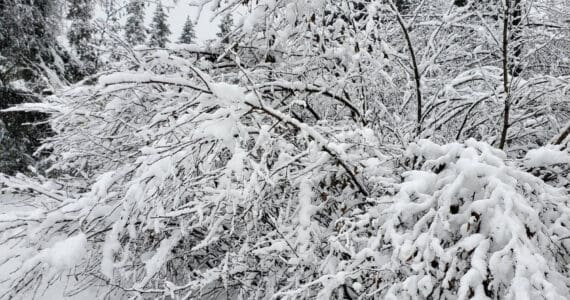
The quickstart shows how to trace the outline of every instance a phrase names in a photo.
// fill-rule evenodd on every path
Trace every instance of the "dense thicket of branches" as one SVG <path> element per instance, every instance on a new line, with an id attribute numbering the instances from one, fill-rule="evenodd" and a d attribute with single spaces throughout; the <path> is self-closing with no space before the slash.
<path id="1" fill-rule="evenodd" d="M 112 49 L 118 59 L 93 78 L 58 91 L 49 101 L 11 109 L 50 113 L 54 134 L 43 147 L 51 151 L 47 176 L 0 176 L 6 192 L 27 194 L 32 211 L 0 214 L 0 243 L 11 249 L 0 253 L 0 262 L 13 270 L 0 278 L 11 286 L 1 297 L 11 298 L 40 291 L 54 281 L 68 280 L 67 294 L 93 288 L 101 298 L 176 299 L 468 299 L 566 298 L 570 291 L 570 217 L 569 90 L 568 55 L 570 10 L 561 0 L 458 1 L 343 1 L 206 1 L 195 4 L 201 9 L 212 3 L 214 15 L 226 20 L 236 16 L 233 26 L 226 26 L 217 43 L 208 47 L 180 44 L 154 49 L 127 46 Z"/>
<path id="2" fill-rule="evenodd" d="M 0 173 L 13 174 L 17 172 L 27 172 L 30 166 L 38 170 L 38 161 L 32 157 L 33 154 L 41 144 L 42 139 L 46 137 L 51 133 L 48 125 L 44 123 L 49 117 L 44 114 L 32 112 L 11 112 L 9 113 L 2 113 L 0 120 Z M 11 107 L 22 103 L 39 102 L 39 99 L 30 94 L 8 88 L 0 87 L 0 109 L 7 109 Z"/>

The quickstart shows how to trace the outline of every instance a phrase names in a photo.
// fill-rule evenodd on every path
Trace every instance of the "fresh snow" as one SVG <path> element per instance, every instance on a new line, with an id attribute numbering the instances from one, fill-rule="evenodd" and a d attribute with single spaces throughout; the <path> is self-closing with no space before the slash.
<path id="1" fill-rule="evenodd" d="M 525 157 L 525 164 L 530 167 L 537 167 L 553 165 L 558 164 L 570 164 L 570 152 L 567 150 L 559 150 L 555 148 L 551 147 L 544 147 L 537 149 L 533 149 L 528 152 Z"/>
<path id="2" fill-rule="evenodd" d="M 68 23 L 72 33 L 84 34 L 85 43 L 60 50 L 42 37 L 13 38 L 2 22 L 28 20 L 26 13 L 48 13 L 49 28 L 64 24 L 59 1 L 8 1 L 0 18 L 0 34 L 10 49 L 20 45 L 39 45 L 38 53 L 26 58 L 26 47 L 15 56 L 1 48 L 0 71 L 3 85 L 54 92 L 39 102 L 4 108 L 2 115 L 47 114 L 45 123 L 53 130 L 33 156 L 24 144 L 0 154 L 24 165 L 0 175 L 0 247 L 0 299 L 324 299 L 567 299 L 570 291 L 570 152 L 568 116 L 567 28 L 570 12 L 562 1 L 520 1 L 521 6 L 509 8 L 495 1 L 452 1 L 445 5 L 431 1 L 343 1 L 326 0 L 192 1 L 190 11 L 224 20 L 217 39 L 195 45 L 168 43 L 166 16 L 161 14 L 153 23 L 153 42 L 146 42 L 143 10 L 129 5 L 129 22 L 120 25 L 111 13 L 123 14 L 123 6 L 113 8 L 114 1 L 104 1 L 109 14 L 93 23 L 75 18 Z M 1 121 L 2 142 L 10 142 L 10 118 Z M 16 81 L 24 69 L 36 74 L 32 80 Z M 520 14 L 525 30 L 516 30 L 517 13 L 530 6 Z M 81 45 L 94 51 L 95 57 L 81 56 Z M 165 12 L 179 4 L 163 0 Z M 201 21 L 191 14 L 187 19 L 197 25 Z M 64 50 L 71 50 L 69 62 Z"/>

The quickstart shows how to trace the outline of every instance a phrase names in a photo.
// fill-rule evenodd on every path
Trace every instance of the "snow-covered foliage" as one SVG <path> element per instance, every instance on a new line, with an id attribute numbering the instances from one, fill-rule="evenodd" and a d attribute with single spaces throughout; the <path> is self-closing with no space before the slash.
<path id="1" fill-rule="evenodd" d="M 51 114 L 50 124 L 55 133 L 39 150 L 49 154 L 49 170 L 31 175 L 0 175 L 2 192 L 27 195 L 21 203 L 33 209 L 0 213 L 0 250 L 0 266 L 10 266 L 10 272 L 0 272 L 0 283 L 11 287 L 0 291 L 0 299 L 40 293 L 54 281 L 67 281 L 67 295 L 94 288 L 102 299 L 175 299 L 563 299 L 569 294 L 570 225 L 569 80 L 563 52 L 568 40 L 566 7 L 558 1 L 505 0 L 501 1 L 361 1 L 257 0 L 193 1 L 200 11 L 211 6 L 213 18 L 224 18 L 218 41 L 210 44 L 153 44 L 152 50 L 144 46 L 143 1 L 130 0 L 126 44 L 118 39 L 107 62 L 104 71 L 62 90 L 45 102 L 22 105 L 9 111 L 30 110 Z M 543 20 L 558 16 L 554 24 Z"/>
<path id="2" fill-rule="evenodd" d="M 396 278 L 387 291 L 387 298 L 400 299 L 405 295 L 412 298 L 505 299 L 565 299 L 569 293 L 568 286 L 568 239 L 569 198 L 566 190 L 555 188 L 521 170 L 512 162 L 507 161 L 504 153 L 484 144 L 470 139 L 463 144 L 435 145 L 425 139 L 408 147 L 406 155 L 413 170 L 403 173 L 404 180 L 397 195 L 389 201 L 394 203 L 383 211 L 376 222 L 380 223 L 378 240 L 373 241 L 390 255 L 390 261 L 382 267 L 392 272 L 389 276 Z"/>
<path id="3" fill-rule="evenodd" d="M 164 296 L 171 294 L 208 297 L 223 291 L 250 296 L 267 288 L 275 292 L 283 288 L 283 283 L 266 276 L 283 261 L 266 255 L 272 248 L 284 250 L 299 266 L 286 272 L 292 275 L 299 268 L 322 256 L 331 223 L 345 210 L 364 201 L 370 187 L 365 186 L 355 164 L 362 160 L 368 174 L 382 182 L 382 161 L 369 156 L 383 157 L 373 133 L 363 129 L 350 130 L 328 126 L 310 127 L 284 113 L 264 105 L 263 100 L 244 88 L 214 81 L 180 57 L 159 55 L 140 68 L 148 71 L 139 73 L 125 72 L 102 76 L 96 86 L 79 86 L 68 91 L 53 103 L 42 106 L 54 114 L 52 126 L 58 134 L 46 147 L 52 149 L 53 171 L 61 174 L 57 180 L 2 177 L 2 181 L 13 192 L 29 189 L 39 196 L 34 201 L 43 205 L 29 214 L 3 216 L 4 238 L 10 240 L 20 235 L 19 251 L 4 254 L 3 259 L 21 259 L 21 272 L 7 276 L 14 282 L 10 293 L 17 294 L 41 280 L 61 275 L 37 258 L 64 236 L 86 235 L 87 243 L 84 258 L 75 260 L 70 272 L 83 276 L 87 282 L 99 278 L 125 290 Z M 254 289 L 238 284 L 244 280 L 260 285 Z M 323 246 L 313 247 L 314 238 L 322 240 Z M 162 70 L 175 70 L 176 74 L 163 74 Z M 334 137 L 335 142 L 329 142 L 326 136 Z M 20 236 L 21 230 L 32 233 Z"/>
<path id="4" fill-rule="evenodd" d="M 504 13 L 501 1 L 465 1 L 466 5 L 458 7 L 453 1 L 367 1 L 267 1 L 246 1 L 248 13 L 236 20 L 236 27 L 230 31 L 230 40 L 236 40 L 236 54 L 247 68 L 256 71 L 252 75 L 255 82 L 277 82 L 271 88 L 285 93 L 278 99 L 288 99 L 289 91 L 308 100 L 308 111 L 315 106 L 316 118 L 320 118 L 320 105 L 310 105 L 314 101 L 319 103 L 314 91 L 327 91 L 352 103 L 349 113 L 357 116 L 392 140 L 412 141 L 418 136 L 444 142 L 473 138 L 497 145 L 502 134 L 505 99 L 509 103 L 506 143 L 510 148 L 544 145 L 566 123 L 569 116 L 567 65 L 561 57 L 568 46 L 567 5 L 554 1 L 510 0 L 513 10 Z M 502 44 L 503 14 L 522 14 L 509 22 L 519 22 L 508 26 L 505 49 Z M 220 13 L 243 9 L 243 1 L 221 1 Z M 315 84 L 316 89 L 292 89 L 279 83 L 293 83 L 299 81 Z M 549 24 L 556 21 L 554 26 L 524 26 L 524 24 Z M 397 7 L 412 8 L 398 13 Z M 503 69 L 502 60 L 507 64 Z"/>
<path id="5" fill-rule="evenodd" d="M 275 109 L 259 90 L 214 80 L 178 50 L 153 52 L 133 60 L 137 73 L 129 70 L 100 76 L 96 85 L 78 85 L 36 109 L 53 113 L 52 125 L 57 134 L 45 147 L 51 149 L 54 178 L 0 177 L 8 192 L 31 192 L 36 210 L 1 215 L 2 242 L 14 241 L 13 251 L 2 253 L 1 262 L 19 263 L 18 272 L 3 275 L 13 286 L 4 296 L 15 296 L 55 279 L 73 275 L 77 281 L 71 292 L 98 285 L 103 295 L 190 299 L 336 298 L 349 297 L 450 297 L 456 293 L 465 296 L 511 297 L 545 295 L 560 298 L 567 294 L 568 275 L 565 262 L 568 258 L 568 194 L 525 172 L 500 151 L 475 140 L 439 146 L 426 140 L 411 144 L 404 154 L 381 145 L 373 130 L 342 121 L 308 124 L 292 116 L 287 108 Z"/>

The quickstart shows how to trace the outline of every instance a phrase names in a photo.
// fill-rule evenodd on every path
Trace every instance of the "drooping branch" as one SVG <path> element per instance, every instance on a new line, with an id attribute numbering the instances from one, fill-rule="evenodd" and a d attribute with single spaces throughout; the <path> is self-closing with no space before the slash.
<path id="1" fill-rule="evenodd" d="M 555 145 L 559 145 L 562 144 L 567 137 L 570 136 L 570 120 L 561 131 L 560 133 L 553 138 L 551 143 Z"/>
<path id="2" fill-rule="evenodd" d="M 108 86 L 122 84 L 160 84 L 171 85 L 189 88 L 196 91 L 203 93 L 210 94 L 213 92 L 208 88 L 203 88 L 196 85 L 192 82 L 180 77 L 175 78 L 171 78 L 167 77 L 148 74 L 119 73 L 118 73 L 112 75 L 104 76 L 99 79 L 99 83 L 104 86 Z M 206 82 L 203 78 L 202 81 Z"/>
<path id="3" fill-rule="evenodd" d="M 337 151 L 330 142 L 312 128 L 296 119 L 295 119 L 284 114 L 279 111 L 275 110 L 260 103 L 254 103 L 249 100 L 244 103 L 254 109 L 259 110 L 277 119 L 282 122 L 290 124 L 307 134 L 312 139 L 318 143 L 321 148 L 340 164 L 356 186 L 361 194 L 368 197 L 369 193 L 362 182 L 357 176 L 355 171 L 356 167 L 352 166 L 346 162 L 342 156 L 342 154 Z"/>
<path id="4" fill-rule="evenodd" d="M 273 81 L 274 82 L 269 82 L 255 85 L 251 88 L 257 89 L 272 88 L 278 88 L 289 91 L 296 92 L 317 93 L 333 99 L 340 102 L 348 108 L 353 113 L 356 121 L 366 125 L 366 121 L 363 117 L 363 115 L 360 111 L 350 100 L 343 96 L 333 92 L 326 88 L 313 84 L 297 82 Z"/>

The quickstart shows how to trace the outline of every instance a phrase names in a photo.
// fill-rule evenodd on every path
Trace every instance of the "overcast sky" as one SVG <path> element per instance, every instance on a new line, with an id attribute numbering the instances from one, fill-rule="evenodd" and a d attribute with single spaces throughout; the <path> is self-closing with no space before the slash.
<path id="1" fill-rule="evenodd" d="M 178 0 L 176 5 L 173 0 L 163 0 L 162 3 L 166 10 L 169 17 L 169 22 L 172 35 L 170 39 L 172 42 L 177 41 L 181 33 L 185 21 L 188 15 L 195 23 L 198 11 L 196 7 L 191 7 L 187 4 L 191 1 L 185 0 Z M 203 41 L 215 38 L 218 31 L 218 20 L 210 21 L 212 15 L 209 8 L 205 8 L 202 13 L 197 25 L 195 28 L 198 40 Z M 150 24 L 156 5 L 153 4 L 148 7 L 147 16 L 147 24 Z"/>
<path id="2" fill-rule="evenodd" d="M 189 6 L 189 0 L 180 0 L 176 1 L 172 0 L 162 0 L 162 4 L 169 16 L 169 23 L 172 34 L 170 37 L 170 42 L 176 42 L 181 34 L 182 28 L 188 15 L 195 23 L 197 16 L 197 8 Z M 211 22 L 212 13 L 210 11 L 209 6 L 203 10 L 197 25 L 195 27 L 198 41 L 204 41 L 215 38 L 219 28 L 218 29 L 219 20 L 217 19 Z M 149 0 L 151 1 L 146 2 L 151 4 L 146 7 L 146 23 L 147 27 L 150 25 L 157 1 Z M 121 23 L 124 24 L 126 19 L 126 11 L 121 19 Z M 103 13 L 100 9 L 95 15 L 102 15 Z M 123 0 L 124 2 L 128 2 L 130 0 Z"/>

